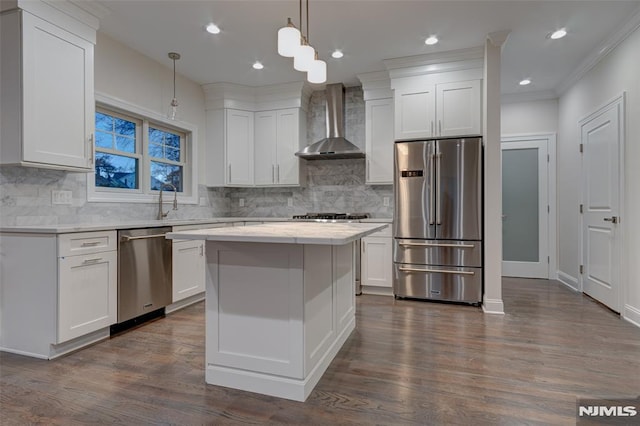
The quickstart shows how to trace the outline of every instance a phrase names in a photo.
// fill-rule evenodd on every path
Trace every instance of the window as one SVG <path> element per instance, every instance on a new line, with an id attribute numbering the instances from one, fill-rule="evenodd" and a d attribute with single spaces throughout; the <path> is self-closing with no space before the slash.
<path id="1" fill-rule="evenodd" d="M 150 119 L 139 114 L 126 112 L 120 107 L 104 107 L 98 104 L 95 115 L 95 174 L 89 178 L 88 199 L 92 201 L 111 201 L 154 202 L 160 190 L 171 191 L 175 188 L 183 202 L 194 203 L 197 196 L 197 183 L 194 184 L 194 166 L 195 157 L 191 145 L 193 129 L 180 129 L 173 127 L 173 122 L 166 122 L 162 119 Z"/>

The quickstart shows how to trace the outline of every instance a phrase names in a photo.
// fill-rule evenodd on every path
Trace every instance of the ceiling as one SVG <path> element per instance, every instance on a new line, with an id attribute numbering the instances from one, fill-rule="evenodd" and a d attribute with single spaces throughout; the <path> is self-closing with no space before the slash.
<path id="1" fill-rule="evenodd" d="M 511 29 L 511 33 L 503 50 L 502 69 L 502 94 L 554 91 L 592 53 L 607 49 L 605 43 L 632 15 L 638 16 L 640 1 L 518 1 L 497 1 L 309 0 L 310 42 L 327 63 L 328 83 L 343 82 L 346 86 L 359 85 L 356 74 L 386 70 L 382 60 L 472 47 L 483 46 L 487 33 Z M 174 51 L 183 55 L 176 65 L 178 73 L 200 84 L 223 82 L 254 86 L 303 81 L 306 74 L 293 70 L 292 59 L 279 56 L 276 49 L 277 31 L 290 16 L 298 23 L 298 1 L 242 0 L 222 1 L 158 0 L 101 0 L 98 4 L 109 10 L 100 20 L 100 31 L 166 66 L 172 66 L 166 53 Z M 547 34 L 561 27 L 566 27 L 569 35 L 559 40 L 548 39 Z M 203 29 L 210 22 L 215 22 L 221 29 L 221 34 L 211 35 Z M 433 46 L 426 46 L 424 39 L 434 33 L 441 41 Z M 335 48 L 344 51 L 343 59 L 334 59 L 329 55 Z M 251 65 L 256 61 L 264 63 L 264 70 L 254 70 Z M 532 84 L 523 87 L 517 84 L 524 78 L 531 78 Z"/>

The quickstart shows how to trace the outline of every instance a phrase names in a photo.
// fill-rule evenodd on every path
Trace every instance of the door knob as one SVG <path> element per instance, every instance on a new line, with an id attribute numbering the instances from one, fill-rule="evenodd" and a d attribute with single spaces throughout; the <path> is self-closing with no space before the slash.
<path id="1" fill-rule="evenodd" d="M 613 216 L 609 218 L 604 218 L 604 221 L 611 222 L 615 224 L 618 222 L 618 218 L 615 216 Z"/>

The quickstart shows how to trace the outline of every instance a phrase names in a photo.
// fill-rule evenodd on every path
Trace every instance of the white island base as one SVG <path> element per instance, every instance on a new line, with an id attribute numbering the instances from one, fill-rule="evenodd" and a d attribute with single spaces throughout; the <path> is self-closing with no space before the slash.
<path id="1" fill-rule="evenodd" d="M 352 242 L 343 245 L 283 244 L 207 241 L 206 251 L 208 264 L 206 298 L 206 383 L 213 384 L 301 401 L 307 398 L 339 350 L 355 327 L 354 262 L 354 248 Z"/>

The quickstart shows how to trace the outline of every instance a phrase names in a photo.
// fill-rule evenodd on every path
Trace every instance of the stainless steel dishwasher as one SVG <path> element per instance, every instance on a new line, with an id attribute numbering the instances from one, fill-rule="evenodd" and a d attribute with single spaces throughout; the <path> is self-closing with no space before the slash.
<path id="1" fill-rule="evenodd" d="M 122 230 L 118 231 L 118 324 L 165 307 L 172 302 L 172 241 L 165 238 L 165 234 L 172 231 L 171 227 L 150 228 Z"/>

